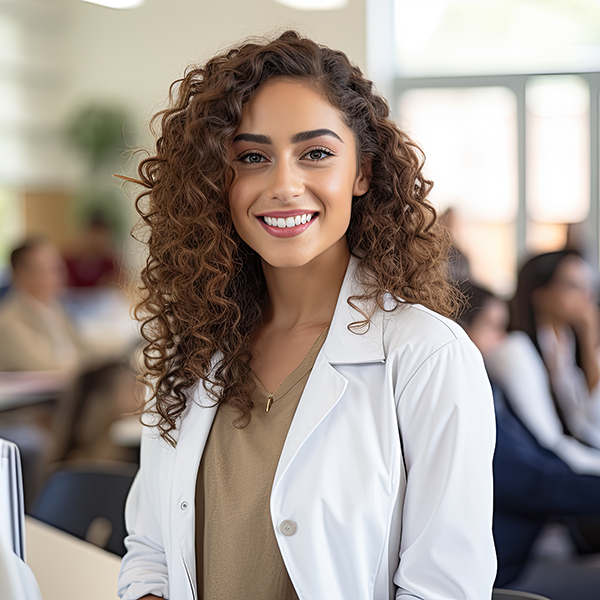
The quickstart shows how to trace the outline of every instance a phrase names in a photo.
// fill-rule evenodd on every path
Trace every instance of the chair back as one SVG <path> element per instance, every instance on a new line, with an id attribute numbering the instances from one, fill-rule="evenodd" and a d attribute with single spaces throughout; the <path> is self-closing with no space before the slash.
<path id="1" fill-rule="evenodd" d="M 126 534 L 124 511 L 126 499 L 138 466 L 124 463 L 110 466 L 93 464 L 73 466 L 65 466 L 56 471 L 48 480 L 37 500 L 31 515 L 35 518 L 81 539 L 89 541 L 121 557 L 125 554 L 124 539 Z"/>
<path id="2" fill-rule="evenodd" d="M 516 590 L 494 589 L 492 595 L 492 600 L 550 600 L 552 599 L 535 594 Z"/>

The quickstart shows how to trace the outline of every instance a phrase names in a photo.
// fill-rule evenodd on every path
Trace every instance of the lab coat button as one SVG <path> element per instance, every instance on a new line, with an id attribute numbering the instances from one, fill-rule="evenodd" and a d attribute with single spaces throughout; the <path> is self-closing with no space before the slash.
<path id="1" fill-rule="evenodd" d="M 297 525 L 295 521 L 289 520 L 284 520 L 280 525 L 280 529 L 281 533 L 287 536 L 291 536 L 295 534 L 297 530 Z"/>
<path id="2" fill-rule="evenodd" d="M 180 506 L 181 510 L 186 510 L 188 506 L 188 503 L 185 501 L 183 501 Z"/>

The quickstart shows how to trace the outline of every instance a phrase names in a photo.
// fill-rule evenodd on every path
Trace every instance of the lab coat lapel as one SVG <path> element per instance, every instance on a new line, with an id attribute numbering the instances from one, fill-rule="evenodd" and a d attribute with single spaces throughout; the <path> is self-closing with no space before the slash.
<path id="1" fill-rule="evenodd" d="M 351 257 L 326 340 L 316 360 L 304 390 L 286 439 L 275 476 L 272 490 L 275 490 L 286 471 L 303 444 L 344 395 L 348 382 L 335 368 L 335 364 L 360 364 L 385 361 L 382 338 L 382 321 L 380 311 L 376 312 L 369 328 L 361 329 L 358 334 L 349 330 L 347 326 L 364 320 L 364 316 L 348 304 L 347 299 L 351 296 L 360 294 L 361 290 L 356 278 L 358 259 Z M 358 306 L 369 314 L 368 307 Z"/>

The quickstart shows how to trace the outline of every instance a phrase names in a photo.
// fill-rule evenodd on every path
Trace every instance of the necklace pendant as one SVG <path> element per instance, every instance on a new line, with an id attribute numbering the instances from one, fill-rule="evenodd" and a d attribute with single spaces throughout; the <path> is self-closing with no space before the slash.
<path id="1" fill-rule="evenodd" d="M 270 409 L 273 402 L 273 394 L 269 394 L 266 406 L 266 412 L 268 413 Z"/>

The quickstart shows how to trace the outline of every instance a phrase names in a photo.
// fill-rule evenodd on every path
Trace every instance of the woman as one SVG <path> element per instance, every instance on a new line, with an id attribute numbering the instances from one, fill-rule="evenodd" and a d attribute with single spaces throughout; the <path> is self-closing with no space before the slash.
<path id="1" fill-rule="evenodd" d="M 271 42 L 243 44 L 186 73 L 172 107 L 163 112 L 156 155 L 143 162 L 140 173 L 150 203 L 141 212 L 150 228 L 148 262 L 143 273 L 147 372 L 152 379 L 154 425 L 143 438 L 140 472 L 126 508 L 129 534 L 118 588 L 122 599 L 165 597 L 179 600 L 201 598 L 321 599 L 458 598 L 477 600 L 490 596 L 496 566 L 491 531 L 493 424 L 492 399 L 480 356 L 459 326 L 430 309 L 450 314 L 456 301 L 445 277 L 446 240 L 435 223 L 435 211 L 425 200 L 431 184 L 422 177 L 420 155 L 411 141 L 388 119 L 388 106 L 344 55 L 288 32 Z"/>
<path id="2" fill-rule="evenodd" d="M 511 307 L 510 334 L 497 350 L 485 358 L 492 379 L 500 385 L 517 415 L 542 446 L 554 452 L 578 473 L 600 474 L 600 366 L 598 361 L 599 327 L 599 312 L 595 301 L 591 274 L 588 266 L 575 251 L 566 250 L 539 255 L 529 260 L 519 272 L 516 292 Z"/>

